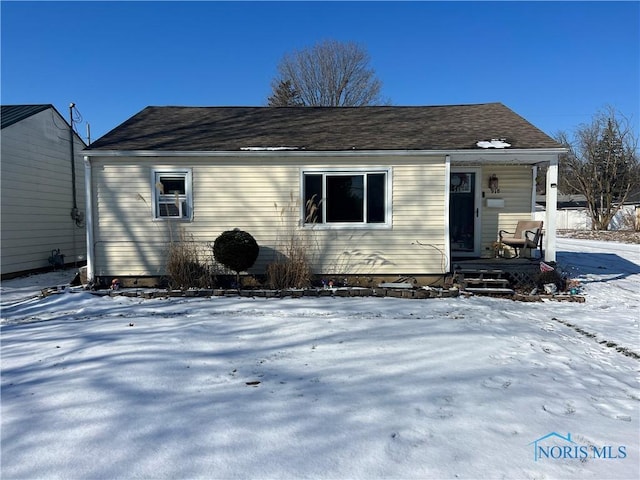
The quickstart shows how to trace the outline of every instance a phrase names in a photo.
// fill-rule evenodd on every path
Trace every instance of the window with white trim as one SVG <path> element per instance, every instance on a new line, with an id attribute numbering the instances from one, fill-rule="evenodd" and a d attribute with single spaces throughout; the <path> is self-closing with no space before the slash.
<path id="1" fill-rule="evenodd" d="M 154 170 L 153 175 L 154 219 L 177 219 L 190 220 L 192 217 L 191 170 Z"/>
<path id="2" fill-rule="evenodd" d="M 376 225 L 381 226 L 390 225 L 389 169 L 382 170 L 350 171 L 304 171 L 302 183 L 305 209 L 304 217 L 304 224 L 316 224 L 354 226 L 359 225 L 372 226 Z"/>

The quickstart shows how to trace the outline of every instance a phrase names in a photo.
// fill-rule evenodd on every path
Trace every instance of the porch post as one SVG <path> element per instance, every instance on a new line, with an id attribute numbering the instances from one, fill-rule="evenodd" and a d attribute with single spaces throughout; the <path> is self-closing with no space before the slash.
<path id="1" fill-rule="evenodd" d="M 94 263 L 95 259 L 94 254 L 94 242 L 93 219 L 93 201 L 92 196 L 93 192 L 92 183 L 91 164 L 89 156 L 84 156 L 85 178 L 85 192 L 86 216 L 85 216 L 87 251 L 86 257 L 87 263 L 87 282 L 90 283 L 94 281 Z"/>
<path id="2" fill-rule="evenodd" d="M 447 264 L 445 268 L 445 273 L 450 271 L 452 265 L 451 260 L 450 222 L 450 185 L 451 163 L 451 159 L 450 155 L 446 155 L 445 158 L 444 201 L 444 239 L 445 243 L 444 246 Z"/>
<path id="3" fill-rule="evenodd" d="M 556 225 L 558 185 L 558 157 L 557 155 L 550 160 L 546 175 L 546 202 L 544 226 L 545 234 L 544 240 L 545 244 L 544 251 L 544 261 L 556 261 Z"/>

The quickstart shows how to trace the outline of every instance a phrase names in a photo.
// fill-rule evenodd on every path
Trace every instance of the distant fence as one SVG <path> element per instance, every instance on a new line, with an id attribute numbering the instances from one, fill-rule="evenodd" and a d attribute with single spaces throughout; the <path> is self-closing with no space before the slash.
<path id="1" fill-rule="evenodd" d="M 556 224 L 556 228 L 560 230 L 591 230 L 592 222 L 586 209 L 565 209 L 561 210 L 557 210 Z M 627 205 L 623 207 L 616 215 L 610 223 L 609 230 L 636 230 L 640 229 L 640 206 Z M 536 211 L 533 219 L 544 221 L 545 215 L 545 211 Z"/>

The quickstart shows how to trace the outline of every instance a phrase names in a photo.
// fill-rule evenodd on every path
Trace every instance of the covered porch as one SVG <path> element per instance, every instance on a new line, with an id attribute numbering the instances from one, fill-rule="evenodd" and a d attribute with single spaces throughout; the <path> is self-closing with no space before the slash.
<path id="1" fill-rule="evenodd" d="M 501 230 L 515 232 L 518 222 L 534 220 L 536 211 L 536 196 L 539 168 L 545 168 L 544 180 L 548 206 L 543 217 L 542 240 L 540 251 L 522 252 L 524 257 L 540 257 L 546 262 L 554 262 L 556 258 L 556 211 L 559 149 L 541 152 L 506 150 L 483 152 L 460 152 L 447 159 L 448 179 L 447 232 L 449 245 L 450 271 L 454 271 L 456 264 L 463 262 L 473 262 L 488 266 L 499 264 L 510 271 L 525 267 L 530 263 L 539 267 L 540 258 L 533 262 L 525 258 L 495 258 L 499 244 L 499 234 Z"/>

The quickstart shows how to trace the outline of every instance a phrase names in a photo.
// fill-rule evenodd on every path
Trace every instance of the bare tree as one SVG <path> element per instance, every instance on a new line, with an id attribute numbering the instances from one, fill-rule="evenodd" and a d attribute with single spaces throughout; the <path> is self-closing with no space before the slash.
<path id="1" fill-rule="evenodd" d="M 638 137 L 629 120 L 611 107 L 594 115 L 591 123 L 579 126 L 576 130 L 573 143 L 565 132 L 560 132 L 555 139 L 568 148 L 569 152 L 560 158 L 560 190 L 567 193 L 579 193 L 585 196 L 593 230 L 607 230 L 611 221 L 631 193 L 640 188 L 640 166 L 638 158 Z"/>
<path id="2" fill-rule="evenodd" d="M 365 49 L 353 42 L 344 43 L 332 40 L 327 40 L 312 47 L 286 54 L 278 65 L 278 75 L 272 82 L 273 95 L 269 100 L 276 98 L 284 83 L 288 82 L 304 106 L 356 106 L 375 105 L 383 103 L 380 95 L 382 83 L 369 66 L 369 57 Z"/>

